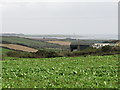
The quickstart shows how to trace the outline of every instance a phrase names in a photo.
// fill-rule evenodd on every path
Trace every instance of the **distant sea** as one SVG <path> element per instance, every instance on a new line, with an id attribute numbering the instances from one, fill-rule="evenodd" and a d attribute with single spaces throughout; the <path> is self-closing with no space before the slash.
<path id="1" fill-rule="evenodd" d="M 51 38 L 62 39 L 70 38 L 71 39 L 85 39 L 98 40 L 118 40 L 118 35 L 90 35 L 76 36 L 65 36 L 61 37 L 57 36 L 53 36 L 51 35 L 50 37 L 48 36 L 39 36 L 41 37 L 37 36 L 33 36 L 35 37 L 29 36 L 26 37 L 29 38 L 34 38 L 38 39 L 45 38 Z"/>

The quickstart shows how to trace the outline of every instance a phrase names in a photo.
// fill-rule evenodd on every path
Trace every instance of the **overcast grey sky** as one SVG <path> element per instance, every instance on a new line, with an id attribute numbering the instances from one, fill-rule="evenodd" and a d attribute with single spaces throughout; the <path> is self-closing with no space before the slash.
<path id="1" fill-rule="evenodd" d="M 118 32 L 118 3 L 116 2 L 18 2 L 20 3 L 14 2 L 10 2 L 12 3 L 4 3 L 2 9 L 3 9 L 2 14 L 2 31 L 3 33 L 10 32 L 18 33 L 31 34 L 117 34 Z"/>

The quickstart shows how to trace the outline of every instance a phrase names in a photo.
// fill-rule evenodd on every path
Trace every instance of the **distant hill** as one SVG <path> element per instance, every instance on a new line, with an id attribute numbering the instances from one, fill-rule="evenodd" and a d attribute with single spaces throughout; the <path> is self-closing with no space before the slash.
<path id="1" fill-rule="evenodd" d="M 12 33 L 3 33 L 1 34 L 0 35 L 1 36 L 24 36 L 24 34 L 20 34 Z"/>

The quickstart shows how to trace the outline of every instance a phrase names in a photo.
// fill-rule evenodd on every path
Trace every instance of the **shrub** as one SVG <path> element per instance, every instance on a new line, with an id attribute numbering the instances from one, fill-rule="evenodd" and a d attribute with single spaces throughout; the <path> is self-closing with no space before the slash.
<path id="1" fill-rule="evenodd" d="M 112 47 L 108 45 L 107 46 L 103 46 L 101 50 L 104 52 L 108 52 L 112 51 Z"/>
<path id="2" fill-rule="evenodd" d="M 34 53 L 35 57 L 48 58 L 54 57 L 58 57 L 59 56 L 57 52 L 53 51 L 42 50 L 38 50 L 38 51 Z"/>
<path id="3" fill-rule="evenodd" d="M 96 51 L 97 49 L 89 47 L 90 48 L 87 48 L 83 50 L 78 51 L 74 51 L 68 56 L 78 56 L 91 55 L 96 54 Z"/>
<path id="4" fill-rule="evenodd" d="M 14 57 L 25 58 L 29 58 L 31 55 L 31 53 L 19 51 L 9 51 L 8 53 L 7 51 L 7 56 Z"/>
<path id="5" fill-rule="evenodd" d="M 15 51 L 11 51 L 7 53 L 7 56 L 13 57 L 26 58 L 48 58 L 55 57 L 59 57 L 58 53 L 53 51 L 41 50 L 36 51 L 38 52 L 31 52 L 33 53 L 29 52 Z"/>
<path id="6" fill-rule="evenodd" d="M 7 56 L 15 57 L 19 57 L 20 56 L 19 52 L 13 51 L 11 51 L 7 53 Z"/>

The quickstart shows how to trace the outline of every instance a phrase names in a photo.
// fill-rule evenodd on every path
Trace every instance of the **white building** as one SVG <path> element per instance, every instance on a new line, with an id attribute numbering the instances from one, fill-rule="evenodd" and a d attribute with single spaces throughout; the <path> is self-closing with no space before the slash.
<path id="1" fill-rule="evenodd" d="M 117 44 L 113 43 L 95 43 L 91 46 L 94 48 L 101 48 L 101 47 L 109 45 L 110 46 L 117 46 Z"/>

